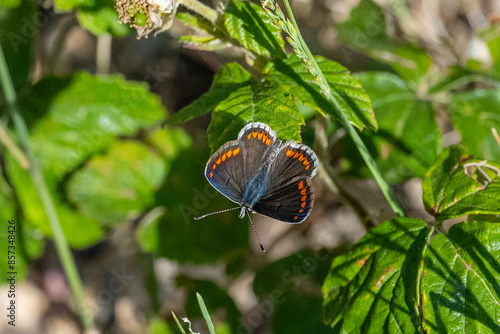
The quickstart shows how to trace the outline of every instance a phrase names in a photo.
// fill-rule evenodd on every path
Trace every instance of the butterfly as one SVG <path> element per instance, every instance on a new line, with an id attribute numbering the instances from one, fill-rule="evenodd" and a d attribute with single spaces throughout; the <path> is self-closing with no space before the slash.
<path id="1" fill-rule="evenodd" d="M 205 175 L 208 181 L 216 190 L 239 206 L 235 208 L 212 213 L 196 218 L 200 219 L 209 215 L 240 208 L 240 218 L 255 212 L 274 219 L 289 223 L 297 224 L 303 222 L 309 215 L 313 206 L 314 194 L 311 178 L 316 175 L 319 162 L 317 157 L 313 150 L 307 146 L 291 140 L 283 142 L 277 138 L 277 134 L 266 124 L 259 122 L 254 122 L 248 124 L 241 129 L 236 140 L 225 143 L 208 160 L 205 170 Z M 264 249 L 257 234 L 261 249 Z"/>

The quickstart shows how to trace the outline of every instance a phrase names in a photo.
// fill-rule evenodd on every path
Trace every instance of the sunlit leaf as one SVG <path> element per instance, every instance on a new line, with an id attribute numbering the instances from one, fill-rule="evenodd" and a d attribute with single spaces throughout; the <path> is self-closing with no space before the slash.
<path id="1" fill-rule="evenodd" d="M 227 63 L 215 76 L 210 90 L 195 101 L 182 109 L 177 113 L 168 118 L 167 123 L 171 125 L 178 125 L 200 116 L 204 115 L 214 110 L 217 105 L 223 101 L 233 92 L 243 87 L 251 84 L 251 74 L 238 64 L 236 63 Z"/>
<path id="2" fill-rule="evenodd" d="M 337 63 L 320 56 L 314 57 L 327 80 L 334 96 L 339 103 L 343 112 L 354 125 L 361 129 L 366 127 L 375 130 L 377 129 L 377 123 L 371 105 L 370 99 L 356 79 L 350 75 L 349 71 L 344 67 Z M 337 116 L 332 107 L 321 93 L 318 85 L 314 82 L 314 78 L 304 66 L 302 59 L 293 54 L 289 58 L 284 61 L 280 60 L 276 60 L 268 65 L 264 71 L 268 80 L 274 82 L 279 85 L 302 103 L 311 107 L 324 115 Z"/>
<path id="3" fill-rule="evenodd" d="M 290 98 L 286 92 L 280 86 L 266 82 L 261 83 L 253 82 L 252 84 L 243 87 L 235 91 L 219 104 L 212 114 L 212 119 L 207 132 L 209 144 L 212 151 L 214 151 L 227 141 L 236 139 L 239 132 L 246 123 L 253 122 L 262 122 L 267 124 L 278 133 L 278 137 L 285 140 L 290 139 L 300 142 L 300 126 L 304 124 L 304 120 L 296 105 Z"/>
<path id="4" fill-rule="evenodd" d="M 440 220 L 459 217 L 469 214 L 500 214 L 500 182 L 498 182 L 498 173 L 500 173 L 500 165 L 487 161 L 470 158 L 462 146 L 451 146 L 444 151 L 425 175 L 422 183 L 424 204 L 428 212 L 434 215 Z M 489 177 L 487 179 L 481 171 Z"/>
<path id="5" fill-rule="evenodd" d="M 437 234 L 428 247 L 424 259 L 424 267 L 422 285 L 422 298 L 423 326 L 427 333 L 496 333 L 500 332 L 499 316 L 500 312 L 500 249 L 498 245 L 500 241 L 500 224 L 481 222 L 468 223 L 464 222 L 451 227 L 448 234 Z"/>
<path id="6" fill-rule="evenodd" d="M 431 230 L 427 228 L 425 222 L 417 219 L 402 218 L 385 222 L 369 231 L 352 249 L 349 253 L 337 257 L 333 260 L 331 269 L 323 285 L 324 306 L 324 316 L 326 323 L 333 327 L 338 324 L 341 328 L 341 332 L 350 333 L 420 333 L 420 319 L 417 305 L 419 300 L 418 289 L 419 279 L 422 268 L 422 259 Z"/>
<path id="7" fill-rule="evenodd" d="M 272 21 L 261 7 L 251 2 L 247 1 L 230 0 L 227 5 L 227 8 L 224 15 L 224 24 L 229 34 L 240 43 L 245 48 L 254 52 L 259 55 L 277 57 L 284 57 L 284 42 L 281 35 L 281 30 L 273 25 Z"/>

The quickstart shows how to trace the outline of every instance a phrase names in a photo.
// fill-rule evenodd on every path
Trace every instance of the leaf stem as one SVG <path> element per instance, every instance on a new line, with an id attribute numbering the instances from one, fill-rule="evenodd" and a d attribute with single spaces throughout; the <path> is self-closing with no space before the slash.
<path id="1" fill-rule="evenodd" d="M 398 217 L 402 217 L 405 215 L 402 206 L 387 182 L 383 177 L 377 165 L 357 132 L 351 124 L 346 116 L 342 111 L 341 107 L 332 93 L 328 83 L 307 45 L 303 39 L 295 19 L 290 5 L 288 0 L 283 0 L 290 21 L 293 26 L 294 38 L 298 39 L 295 43 L 301 47 L 301 51 L 305 54 L 306 58 L 309 62 L 309 66 L 313 69 L 312 73 L 316 75 L 315 81 L 320 87 L 322 92 L 326 97 L 328 101 L 333 107 L 342 124 L 351 137 L 362 157 L 373 175 L 381 190 L 391 207 Z"/>
<path id="2" fill-rule="evenodd" d="M 61 227 L 55 205 L 52 199 L 43 174 L 37 160 L 34 156 L 31 150 L 28 130 L 25 122 L 19 112 L 17 105 L 17 97 L 9 72 L 2 48 L 0 44 L 0 81 L 7 103 L 7 108 L 11 115 L 16 133 L 25 151 L 29 161 L 29 170 L 34 185 L 37 190 L 42 202 L 52 230 L 56 248 L 74 295 L 79 310 L 80 316 L 86 329 L 90 331 L 95 328 L 93 319 L 86 311 L 84 305 L 84 295 L 81 280 L 78 274 L 74 259 Z"/>
<path id="3" fill-rule="evenodd" d="M 199 14 L 215 24 L 216 21 L 218 16 L 217 11 L 211 8 L 196 0 L 179 0 L 178 4 L 181 4 L 187 8 Z"/>

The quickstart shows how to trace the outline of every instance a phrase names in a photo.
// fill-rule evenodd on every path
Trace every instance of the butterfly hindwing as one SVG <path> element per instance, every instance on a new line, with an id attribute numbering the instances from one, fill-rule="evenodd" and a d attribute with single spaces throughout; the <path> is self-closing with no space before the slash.
<path id="1" fill-rule="evenodd" d="M 243 175 L 244 175 L 244 153 L 242 145 L 239 141 L 230 141 L 225 144 L 211 156 L 206 166 L 205 175 L 210 184 L 225 196 L 234 202 L 239 203 L 244 193 L 246 186 Z"/>
<path id="2" fill-rule="evenodd" d="M 304 176 L 297 177 L 281 185 L 275 187 L 264 195 L 259 202 L 257 202 L 253 208 L 256 212 L 278 220 L 290 223 L 300 223 L 306 219 L 312 208 L 314 197 L 314 193 L 310 178 Z"/>

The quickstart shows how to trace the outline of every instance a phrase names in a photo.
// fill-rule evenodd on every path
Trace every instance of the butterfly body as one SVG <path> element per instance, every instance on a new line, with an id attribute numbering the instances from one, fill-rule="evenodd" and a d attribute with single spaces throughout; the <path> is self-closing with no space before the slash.
<path id="1" fill-rule="evenodd" d="M 210 157 L 205 170 L 205 175 L 208 181 L 222 194 L 240 206 L 240 219 L 250 212 L 256 212 L 272 218 L 290 223 L 299 223 L 306 219 L 312 208 L 314 196 L 311 179 L 316 174 L 318 166 L 318 160 L 315 153 L 307 146 L 290 140 L 283 143 L 277 139 L 276 133 L 267 124 L 257 122 L 248 124 L 240 131 L 237 140 L 226 143 Z"/>

